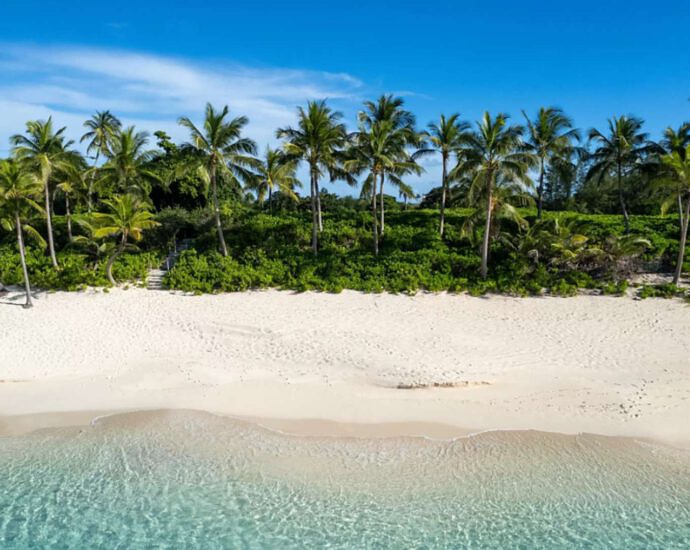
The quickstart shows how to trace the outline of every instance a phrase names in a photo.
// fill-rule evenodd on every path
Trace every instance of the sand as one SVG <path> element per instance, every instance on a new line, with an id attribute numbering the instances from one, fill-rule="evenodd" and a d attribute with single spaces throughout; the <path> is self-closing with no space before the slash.
<path id="1" fill-rule="evenodd" d="M 470 297 L 466 295 L 422 294 L 412 296 L 347 292 L 333 294 L 268 291 L 196 296 L 133 288 L 126 290 L 40 293 L 32 310 L 22 310 L 18 294 L 0 298 L 0 433 L 17 433 L 44 426 L 84 423 L 95 415 L 134 410 L 193 409 L 255 420 L 266 426 L 290 432 L 342 435 L 420 435 L 446 437 L 493 429 L 530 429 L 567 433 L 584 432 L 651 439 L 690 448 L 690 306 L 681 301 L 590 296 L 551 298 Z"/>

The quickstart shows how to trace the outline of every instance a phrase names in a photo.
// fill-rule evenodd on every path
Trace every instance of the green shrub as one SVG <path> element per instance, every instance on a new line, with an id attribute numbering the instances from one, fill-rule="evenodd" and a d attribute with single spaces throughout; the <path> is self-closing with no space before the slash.
<path id="1" fill-rule="evenodd" d="M 110 286 L 105 274 L 105 260 L 97 266 L 85 255 L 71 251 L 63 251 L 57 254 L 59 269 L 53 268 L 49 258 L 43 250 L 28 247 L 26 251 L 28 269 L 32 285 L 45 290 L 81 290 L 88 286 L 99 287 Z M 160 263 L 159 254 L 153 252 L 122 254 L 113 264 L 113 275 L 118 282 L 132 282 L 145 279 L 148 269 Z M 0 280 L 5 284 L 21 285 L 23 278 L 19 255 L 14 245 L 5 245 L 0 248 Z"/>
<path id="2" fill-rule="evenodd" d="M 683 297 L 687 295 L 684 290 L 670 283 L 662 283 L 664 284 L 650 285 L 643 285 L 639 290 L 637 295 L 640 299 L 653 298 L 663 298 L 667 299 L 675 297 Z"/>

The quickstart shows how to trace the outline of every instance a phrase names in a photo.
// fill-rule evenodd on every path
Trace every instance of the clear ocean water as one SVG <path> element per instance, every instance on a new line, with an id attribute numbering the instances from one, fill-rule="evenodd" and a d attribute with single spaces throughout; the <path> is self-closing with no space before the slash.
<path id="1" fill-rule="evenodd" d="M 446 443 L 413 438 L 371 440 L 288 437 L 233 420 L 200 413 L 174 412 L 124 415 L 99 421 L 92 427 L 46 430 L 26 436 L 0 438 L 0 548 L 120 548 L 124 549 L 155 548 L 522 548 L 653 549 L 690 548 L 690 453 L 626 439 L 522 432 L 491 432 Z"/>

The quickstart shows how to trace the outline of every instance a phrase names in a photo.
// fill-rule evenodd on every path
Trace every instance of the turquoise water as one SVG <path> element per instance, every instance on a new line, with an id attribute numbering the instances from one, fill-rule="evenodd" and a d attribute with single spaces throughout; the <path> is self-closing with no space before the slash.
<path id="1" fill-rule="evenodd" d="M 200 413 L 179 412 L 115 416 L 88 428 L 49 430 L 22 437 L 0 438 L 0 548 L 478 548 L 690 548 L 690 457 L 688 453 L 623 439 L 524 432 L 492 432 L 451 442 L 404 439 L 368 440 L 288 437 L 235 421 Z"/>

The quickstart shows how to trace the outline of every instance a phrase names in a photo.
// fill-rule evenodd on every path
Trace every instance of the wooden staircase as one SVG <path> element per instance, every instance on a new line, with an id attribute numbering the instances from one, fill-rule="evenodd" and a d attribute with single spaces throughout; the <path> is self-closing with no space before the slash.
<path id="1" fill-rule="evenodd" d="M 175 264 L 181 253 L 186 250 L 191 246 L 191 239 L 184 239 L 170 252 L 163 263 L 159 267 L 150 269 L 147 276 L 147 288 L 150 290 L 164 290 L 163 279 L 166 274 Z"/>

